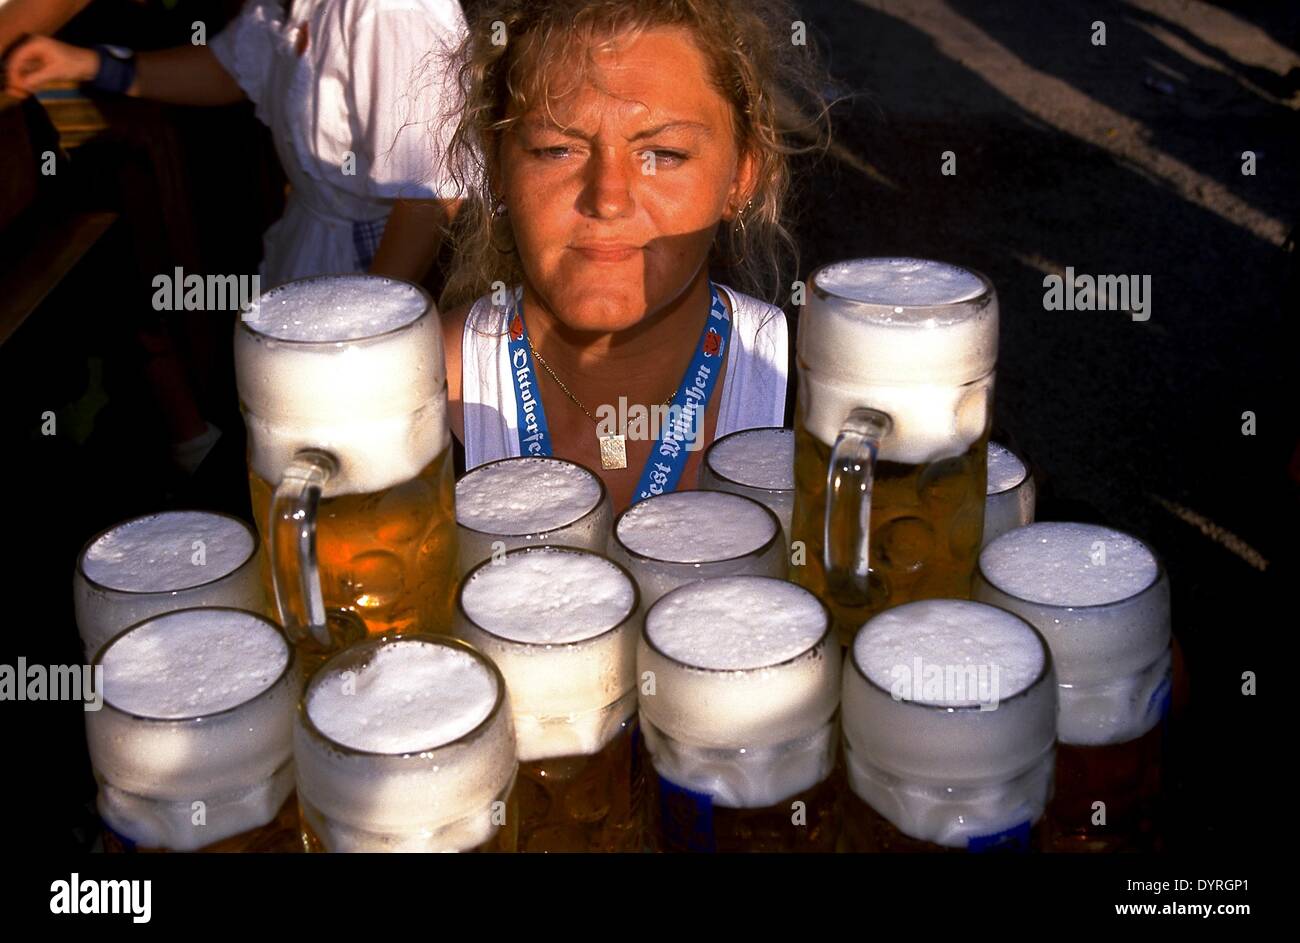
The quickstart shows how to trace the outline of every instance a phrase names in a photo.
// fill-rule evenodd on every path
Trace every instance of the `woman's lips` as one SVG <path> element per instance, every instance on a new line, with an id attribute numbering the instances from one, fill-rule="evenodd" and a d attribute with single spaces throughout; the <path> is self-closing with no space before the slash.
<path id="1" fill-rule="evenodd" d="M 613 247 L 587 247 L 580 246 L 572 248 L 586 259 L 593 262 L 620 262 L 631 258 L 642 251 L 642 247 L 633 246 Z"/>

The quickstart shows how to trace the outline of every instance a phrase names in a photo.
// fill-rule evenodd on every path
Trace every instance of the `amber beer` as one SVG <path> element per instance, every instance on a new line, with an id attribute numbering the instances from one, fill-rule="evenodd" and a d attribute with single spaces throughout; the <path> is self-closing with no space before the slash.
<path id="1" fill-rule="evenodd" d="M 103 669 L 103 706 L 86 714 L 87 740 L 98 789 L 97 805 L 105 827 L 105 849 L 112 851 L 282 852 L 298 849 L 291 729 L 295 693 L 292 649 L 276 626 L 259 614 L 234 608 L 188 608 L 153 616 L 118 634 L 102 648 L 94 663 Z"/>
<path id="2" fill-rule="evenodd" d="M 999 310 L 993 285 L 979 273 L 933 261 L 910 259 L 861 259 L 824 266 L 813 274 L 798 337 L 799 392 L 795 428 L 795 498 L 792 528 L 793 547 L 805 550 L 803 565 L 792 555 L 792 577 L 828 603 L 844 645 L 871 614 L 912 599 L 968 596 L 982 533 L 986 482 L 986 444 L 990 426 Z"/>
<path id="3" fill-rule="evenodd" d="M 602 556 L 580 548 L 544 546 L 511 550 L 496 560 L 484 561 L 470 572 L 458 594 L 456 634 L 490 657 L 500 669 L 510 690 L 519 754 L 519 850 L 524 852 L 641 851 L 641 783 L 635 751 L 637 698 L 635 669 L 636 645 L 641 623 L 636 585 L 626 570 Z"/>
<path id="4" fill-rule="evenodd" d="M 243 317 L 235 333 L 237 380 L 249 435 L 249 462 L 253 508 L 268 551 L 270 585 L 286 630 L 298 645 L 322 656 L 365 634 L 450 630 L 457 561 L 452 455 L 446 413 L 446 379 L 438 315 L 427 294 L 416 285 L 372 276 L 330 276 L 295 281 L 267 292 Z"/>
<path id="5" fill-rule="evenodd" d="M 518 767 L 510 704 L 504 679 L 491 661 L 459 639 L 410 633 L 393 639 L 373 638 L 338 653 L 314 671 L 299 705 L 293 730 L 303 847 L 307 852 L 436 852 L 515 851 L 518 818 L 512 793 Z"/>
<path id="6" fill-rule="evenodd" d="M 842 717 L 848 787 L 843 845 L 848 851 L 1029 851 L 1040 845 L 1038 826 L 1049 800 L 1053 771 L 1057 693 L 1050 653 L 1042 636 L 1020 617 L 991 606 L 965 600 L 941 599 L 908 603 L 872 617 L 857 634 L 844 667 Z"/>
<path id="7" fill-rule="evenodd" d="M 1040 629 L 1051 647 L 1060 685 L 1056 794 L 1048 814 L 1050 848 L 1060 851 L 1150 850 L 1156 836 L 1155 817 L 1161 782 L 1162 723 L 1169 708 L 1172 680 L 1171 626 L 1168 578 L 1157 556 L 1148 546 L 1130 535 L 1102 526 L 1064 522 L 1039 522 L 1010 531 L 987 545 L 980 555 L 976 597 L 1019 614 Z"/>
<path id="8" fill-rule="evenodd" d="M 813 594 L 783 579 L 761 576 L 729 576 L 706 579 L 679 587 L 660 598 L 647 613 L 637 655 L 641 731 L 652 768 L 651 839 L 657 850 L 676 852 L 810 852 L 834 850 L 840 820 L 833 773 L 838 729 L 840 651 L 826 607 Z"/>

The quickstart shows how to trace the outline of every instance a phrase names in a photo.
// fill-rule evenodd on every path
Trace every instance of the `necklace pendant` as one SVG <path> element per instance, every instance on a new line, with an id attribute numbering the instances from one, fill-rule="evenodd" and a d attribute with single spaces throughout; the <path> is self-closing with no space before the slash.
<path id="1" fill-rule="evenodd" d="M 627 467 L 625 440 L 624 435 L 598 435 L 602 470 L 609 470 L 623 469 Z"/>

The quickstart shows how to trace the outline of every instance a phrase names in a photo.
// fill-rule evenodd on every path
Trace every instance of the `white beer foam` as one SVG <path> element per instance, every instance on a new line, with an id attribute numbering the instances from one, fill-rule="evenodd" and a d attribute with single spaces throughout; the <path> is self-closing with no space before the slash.
<path id="1" fill-rule="evenodd" d="M 646 634 L 652 644 L 668 657 L 694 667 L 712 670 L 750 670 L 778 665 L 810 649 L 826 631 L 826 612 L 815 596 L 794 583 L 744 576 L 709 579 L 690 589 L 674 591 L 661 599 L 646 616 Z"/>
<path id="2" fill-rule="evenodd" d="M 104 696 L 109 705 L 141 717 L 174 719 L 202 717 L 240 705 L 268 689 L 280 677 L 289 660 L 289 647 L 280 632 L 262 617 L 241 610 L 199 609 L 178 610 L 147 621 L 116 640 L 103 652 Z"/>
<path id="3" fill-rule="evenodd" d="M 735 749 L 717 749 L 679 741 L 659 733 L 643 710 L 641 730 L 656 774 L 678 786 L 710 795 L 713 804 L 730 808 L 763 808 L 795 798 L 799 793 L 823 782 L 831 775 L 835 761 L 837 725 L 832 721 L 818 727 L 809 733 L 776 745 Z"/>
<path id="4" fill-rule="evenodd" d="M 664 734 L 681 743 L 716 749 L 744 749 L 779 746 L 817 731 L 832 717 L 838 700 L 839 644 L 827 635 L 827 613 L 810 593 L 797 585 L 776 578 L 740 576 L 706 579 L 683 586 L 665 595 L 646 615 L 646 629 L 638 650 L 637 677 L 653 673 L 653 694 L 641 685 L 640 709 Z M 712 640 L 699 627 L 711 618 Z"/>
<path id="5" fill-rule="evenodd" d="M 641 626 L 636 614 L 636 592 L 632 580 L 609 560 L 592 553 L 545 547 L 507 554 L 496 563 L 479 567 L 462 588 L 461 605 L 468 622 L 458 613 L 458 635 L 490 657 L 501 671 L 511 692 L 520 761 L 595 754 L 621 732 L 623 723 L 635 712 L 635 644 Z"/>
<path id="6" fill-rule="evenodd" d="M 102 780 L 98 805 L 113 829 L 145 847 L 160 845 L 188 851 L 261 825 L 273 818 L 292 788 L 291 720 L 295 704 L 294 672 L 285 670 L 290 651 L 274 625 L 249 614 L 216 609 L 197 609 L 163 614 L 118 639 L 103 655 L 105 704 L 101 710 L 86 713 L 87 739 L 93 766 Z M 195 800 L 208 805 L 208 827 L 197 827 L 191 822 Z M 190 719 L 149 719 L 122 712 L 133 709 L 154 715 L 205 716 L 202 724 Z"/>
<path id="7" fill-rule="evenodd" d="M 294 790 L 294 769 L 291 761 L 286 761 L 276 772 L 266 779 L 226 796 L 216 796 L 196 792 L 194 800 L 167 801 L 134 794 L 117 788 L 110 782 L 101 783 L 97 801 L 98 811 L 109 828 L 143 848 L 164 848 L 176 851 L 193 851 L 262 826 L 273 820 Z M 196 825 L 193 801 L 204 802 L 204 820 Z"/>
<path id="8" fill-rule="evenodd" d="M 329 849 L 340 851 L 445 851 L 470 849 L 489 839 L 501 822 L 493 820 L 493 804 L 507 795 L 518 767 L 509 698 L 503 691 L 503 709 L 491 713 L 498 693 L 496 678 L 480 658 L 463 649 L 409 637 L 383 645 L 348 679 L 337 672 L 317 677 L 307 695 L 307 713 L 313 724 L 339 742 L 350 741 L 354 749 L 395 751 L 386 755 L 358 754 L 332 748 L 298 722 L 293 730 L 299 793 L 308 822 Z M 457 740 L 487 720 L 471 740 Z M 343 694 L 345 680 L 355 685 L 355 695 Z M 421 752 L 438 747 L 436 758 Z"/>
<path id="9" fill-rule="evenodd" d="M 857 634 L 843 673 L 842 720 L 848 781 L 855 794 L 909 836 L 946 845 L 964 846 L 970 838 L 988 836 L 1040 818 L 1049 796 L 1056 729 L 1057 688 L 1050 664 L 1044 664 L 1041 640 L 1025 623 L 993 607 L 962 600 L 929 600 L 897 606 L 869 620 Z M 964 667 L 974 658 L 999 665 L 996 708 L 982 709 L 948 691 L 941 697 L 895 697 L 895 664 L 915 673 L 919 656 L 923 674 L 927 665 Z M 1045 671 L 1041 683 L 1032 684 Z"/>
<path id="10" fill-rule="evenodd" d="M 947 305 L 974 299 L 984 291 L 984 284 L 974 273 L 962 268 L 937 261 L 909 258 L 877 258 L 853 260 L 828 265 L 817 272 L 817 282 L 824 289 L 838 296 L 869 304 L 906 306 L 910 307 Z"/>
<path id="11" fill-rule="evenodd" d="M 568 526 L 592 510 L 600 499 L 602 492 L 599 480 L 587 470 L 569 462 L 553 458 L 520 457 L 481 465 L 467 473 L 456 483 L 456 511 L 458 523 L 482 532 L 505 535 L 536 534 Z"/>
<path id="12" fill-rule="evenodd" d="M 718 440 L 708 451 L 708 464 L 718 474 L 752 488 L 775 490 L 794 489 L 794 442 L 792 430 L 764 428 L 737 432 Z"/>
<path id="13" fill-rule="evenodd" d="M 799 336 L 801 415 L 809 433 L 831 446 L 848 414 L 854 407 L 869 407 L 889 413 L 894 425 L 881 444 L 880 459 L 917 465 L 960 454 L 986 431 L 991 413 L 992 376 L 997 354 L 998 306 L 991 291 L 985 301 L 965 304 L 981 295 L 983 284 L 973 272 L 940 263 L 910 259 L 860 259 L 828 266 L 814 273 L 808 313 L 801 320 Z"/>
<path id="14" fill-rule="evenodd" d="M 987 449 L 988 472 L 987 476 L 986 495 L 993 495 L 1008 491 L 1022 483 L 1028 474 L 1024 464 L 1014 452 L 996 442 L 989 442 Z"/>
<path id="15" fill-rule="evenodd" d="M 313 685 L 306 702 L 309 717 L 324 736 L 353 749 L 379 753 L 403 753 L 435 749 L 470 732 L 489 716 L 497 696 L 497 682 L 484 665 L 466 652 L 440 645 L 407 642 L 378 648 L 369 662 L 345 678 L 341 675 L 320 677 Z"/>
<path id="16" fill-rule="evenodd" d="M 854 638 L 854 657 L 868 679 L 890 693 L 904 680 L 910 680 L 910 697 L 919 703 L 943 706 L 967 706 L 980 703 L 982 692 L 956 689 L 935 691 L 924 686 L 925 677 L 915 677 L 917 660 L 923 666 L 935 666 L 967 676 L 969 669 L 985 669 L 989 684 L 985 698 L 1007 699 L 1026 689 L 1043 671 L 1044 653 L 1040 640 L 1022 619 L 995 607 L 962 600 L 941 599 L 919 601 L 890 609 L 872 618 Z"/>
<path id="17" fill-rule="evenodd" d="M 725 560 L 755 552 L 773 539 L 779 525 L 760 504 L 744 497 L 723 492 L 687 490 L 659 495 L 635 504 L 621 516 L 616 526 L 617 538 L 630 550 L 643 556 L 675 563 L 702 563 Z"/>
<path id="18" fill-rule="evenodd" d="M 339 460 L 339 472 L 326 483 L 325 496 L 374 492 L 413 478 L 450 444 L 446 412 L 446 377 L 440 325 L 436 312 L 425 308 L 426 297 L 408 285 L 376 276 L 330 276 L 289 283 L 267 292 L 236 331 L 236 375 L 250 441 L 250 466 L 258 476 L 273 484 L 298 450 L 312 448 L 327 450 Z M 393 329 L 410 325 L 408 330 L 393 335 Z"/>
<path id="19" fill-rule="evenodd" d="M 1040 630 L 1050 646 L 1062 688 L 1059 733 L 1062 742 L 1081 745 L 1127 742 L 1149 731 L 1162 718 L 1168 692 L 1171 632 L 1169 587 L 1150 548 L 1127 534 L 1097 525 L 1063 522 L 1039 522 L 1012 530 L 991 542 L 980 554 L 976 597 L 1019 614 Z"/>
<path id="20" fill-rule="evenodd" d="M 80 564 L 86 577 L 103 587 L 121 591 L 142 593 L 178 591 L 216 580 L 234 571 L 254 553 L 255 541 L 247 527 L 235 519 L 222 515 L 196 511 L 172 511 L 138 517 L 117 525 L 87 547 Z M 194 562 L 200 549 L 202 564 Z"/>
<path id="21" fill-rule="evenodd" d="M 323 276 L 269 291 L 254 302 L 245 317 L 260 333 L 277 339 L 304 342 L 340 342 L 372 337 L 400 328 L 418 319 L 427 308 L 427 298 L 414 285 L 379 277 Z"/>
<path id="22" fill-rule="evenodd" d="M 1158 574 L 1155 557 L 1143 543 L 1122 532 L 1098 525 L 1063 522 L 1039 522 L 1010 532 L 992 543 L 980 553 L 980 567 L 986 578 L 1003 591 L 1031 602 L 1063 606 L 1090 606 L 1111 603 L 1132 597 L 1152 584 Z"/>

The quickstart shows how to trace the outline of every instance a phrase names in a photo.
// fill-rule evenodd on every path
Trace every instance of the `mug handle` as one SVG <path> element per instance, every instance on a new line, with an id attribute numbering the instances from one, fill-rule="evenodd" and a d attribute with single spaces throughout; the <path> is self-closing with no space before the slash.
<path id="1" fill-rule="evenodd" d="M 273 589 L 280 620 L 285 632 L 295 644 L 314 641 L 323 646 L 330 645 L 330 634 L 319 574 L 316 534 L 318 505 L 324 486 L 338 470 L 337 461 L 328 453 L 314 448 L 298 451 L 284 470 L 271 502 L 268 525 Z"/>
<path id="2" fill-rule="evenodd" d="M 838 597 L 843 597 L 845 589 L 864 603 L 868 599 L 870 514 L 875 462 L 881 441 L 892 429 L 892 419 L 887 413 L 865 407 L 856 407 L 850 412 L 842 425 L 831 452 L 827 474 L 825 514 L 823 537 L 823 564 L 828 588 Z"/>

